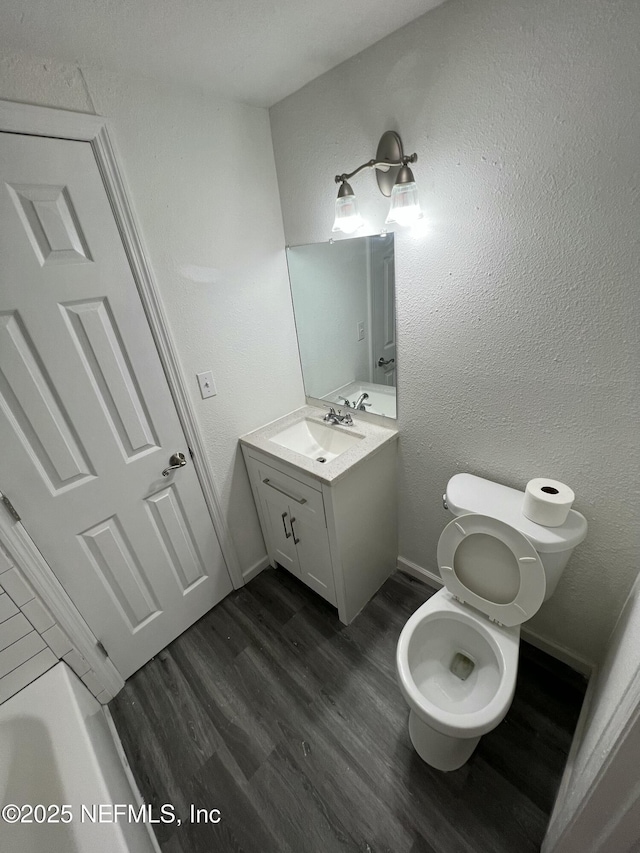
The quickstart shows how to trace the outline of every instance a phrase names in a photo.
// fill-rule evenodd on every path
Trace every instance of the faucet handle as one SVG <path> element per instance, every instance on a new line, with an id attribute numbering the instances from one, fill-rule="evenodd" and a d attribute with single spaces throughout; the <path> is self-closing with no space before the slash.
<path id="1" fill-rule="evenodd" d="M 346 407 L 350 408 L 353 406 L 352 405 L 348 398 L 344 397 L 345 396 L 340 396 L 339 399 L 343 401 Z"/>
<path id="2" fill-rule="evenodd" d="M 333 406 L 327 406 L 323 404 L 324 408 L 328 409 L 328 411 L 323 418 L 324 421 L 329 422 L 335 418 L 337 414 Z"/>

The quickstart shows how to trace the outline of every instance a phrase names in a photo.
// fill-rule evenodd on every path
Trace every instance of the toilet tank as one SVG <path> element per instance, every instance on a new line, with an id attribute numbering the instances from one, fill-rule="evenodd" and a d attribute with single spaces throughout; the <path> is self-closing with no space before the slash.
<path id="1" fill-rule="evenodd" d="M 449 480 L 444 498 L 448 509 L 456 516 L 473 513 L 494 517 L 516 529 L 529 539 L 540 556 L 546 575 L 546 600 L 552 595 L 575 546 L 582 542 L 587 532 L 587 521 L 581 513 L 571 509 L 564 524 L 558 527 L 545 527 L 529 520 L 522 512 L 524 492 L 485 479 L 472 474 L 462 473 L 455 475 Z"/>

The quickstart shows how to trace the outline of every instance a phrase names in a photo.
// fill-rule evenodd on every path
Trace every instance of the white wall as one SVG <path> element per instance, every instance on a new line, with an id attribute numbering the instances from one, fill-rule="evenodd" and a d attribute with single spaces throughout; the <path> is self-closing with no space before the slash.
<path id="1" fill-rule="evenodd" d="M 587 541 L 577 549 L 553 598 L 529 624 L 538 635 L 589 659 L 598 659 L 637 571 L 639 478 L 637 428 L 640 412 L 638 379 L 639 275 L 637 228 L 640 217 L 638 167 L 640 65 L 637 50 L 640 10 L 637 0 L 538 0 L 450 0 L 272 107 L 270 115 L 287 243 L 323 242 L 330 234 L 335 194 L 333 177 L 371 158 L 384 129 L 399 130 L 408 150 L 420 154 L 415 172 L 431 227 L 429 236 L 396 233 L 396 262 L 401 453 L 400 488 L 400 552 L 403 557 L 434 572 L 438 536 L 447 519 L 440 500 L 448 478 L 457 471 L 470 471 L 523 490 L 528 479 L 545 474 L 571 484 L 590 526 Z M 381 228 L 388 206 L 370 173 L 363 173 L 352 184 L 371 229 Z"/>
<path id="2" fill-rule="evenodd" d="M 370 380 L 369 340 L 371 333 L 369 318 L 369 294 L 368 239 L 336 241 L 332 244 L 297 246 L 288 250 L 288 262 L 306 395 L 320 398 L 357 379 Z M 359 322 L 364 322 L 365 338 L 358 341 L 357 328 Z"/>
<path id="3" fill-rule="evenodd" d="M 237 440 L 238 436 L 304 404 L 288 283 L 281 218 L 267 110 L 230 102 L 213 95 L 144 79 L 132 79 L 87 66 L 78 67 L 20 55 L 0 60 L 0 98 L 101 114 L 109 120 L 113 135 L 183 367 L 242 569 L 246 571 L 265 556 L 264 545 Z M 212 368 L 219 396 L 201 401 L 194 373 Z"/>
<path id="4" fill-rule="evenodd" d="M 639 792 L 638 766 L 640 762 L 640 586 L 639 579 L 634 585 L 616 626 L 594 686 L 584 722 L 577 732 L 570 759 L 556 804 L 543 850 L 548 853 L 588 853 L 592 850 L 622 853 L 628 849 L 626 844 L 613 844 L 611 837 L 622 825 L 628 813 L 637 810 Z M 631 840 L 640 839 L 640 825 L 636 822 L 631 831 Z"/>

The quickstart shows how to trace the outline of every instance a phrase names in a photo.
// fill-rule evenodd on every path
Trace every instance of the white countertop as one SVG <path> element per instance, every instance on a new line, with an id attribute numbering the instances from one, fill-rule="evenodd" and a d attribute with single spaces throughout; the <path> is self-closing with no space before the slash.
<path id="1" fill-rule="evenodd" d="M 241 443 L 273 458 L 288 463 L 323 483 L 330 485 L 346 474 L 351 468 L 373 455 L 386 444 L 399 438 L 397 429 L 380 426 L 358 417 L 357 412 L 351 411 L 353 426 L 334 425 L 330 428 L 347 433 L 354 433 L 364 437 L 356 445 L 346 450 L 336 458 L 326 463 L 321 463 L 281 446 L 269 439 L 304 418 L 327 425 L 323 420 L 325 410 L 310 406 L 305 406 L 240 438 Z"/>

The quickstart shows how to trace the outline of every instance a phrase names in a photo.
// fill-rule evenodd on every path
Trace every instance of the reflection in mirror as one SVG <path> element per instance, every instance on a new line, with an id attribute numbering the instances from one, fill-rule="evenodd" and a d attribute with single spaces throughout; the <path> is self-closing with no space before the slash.
<path id="1" fill-rule="evenodd" d="M 396 418 L 396 367 L 394 260 L 394 234 L 387 234 L 287 248 L 287 255 L 299 349 L 306 395 L 375 414 Z"/>

